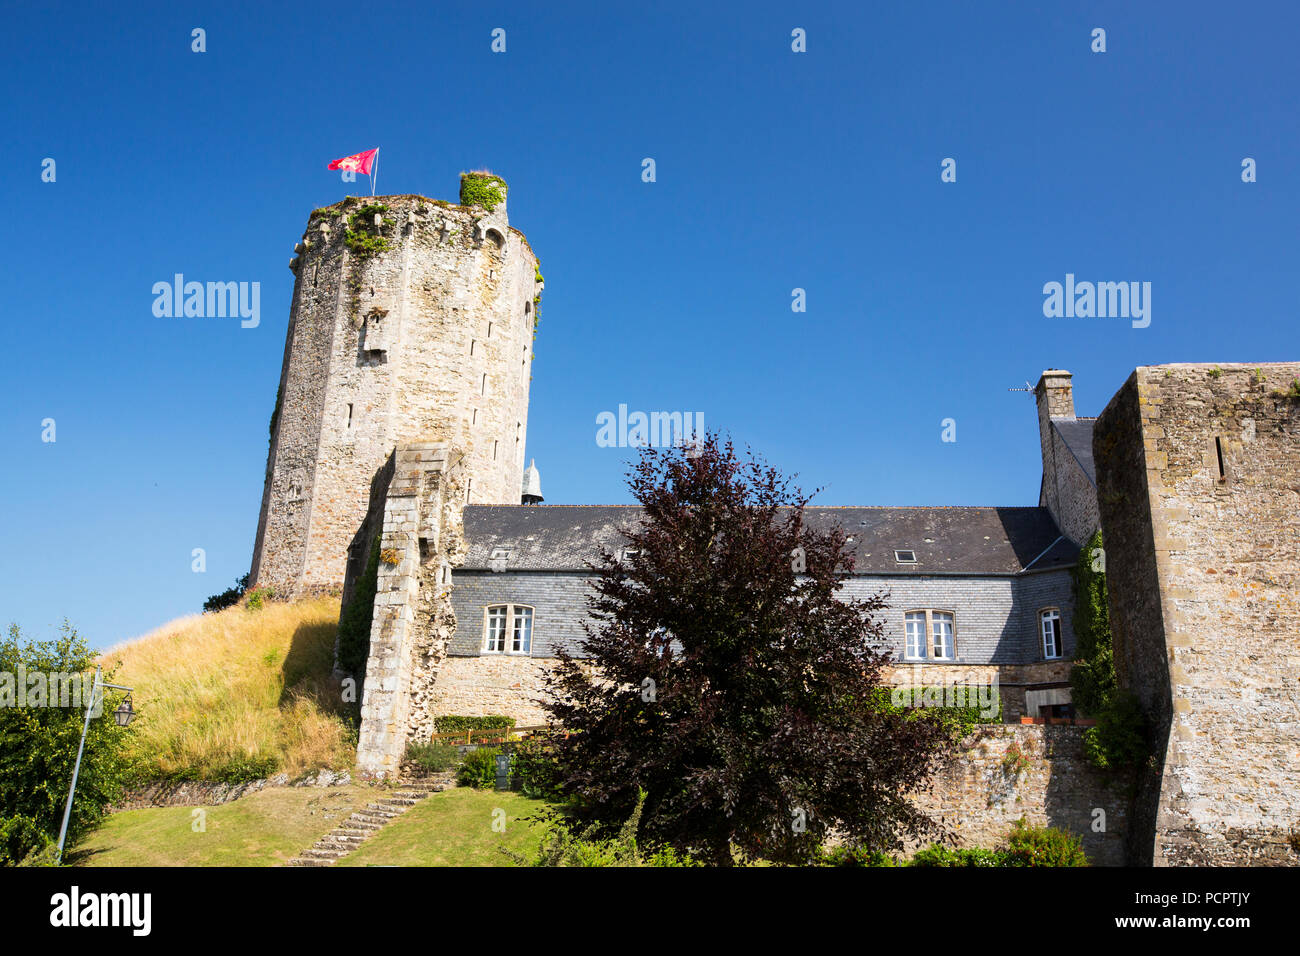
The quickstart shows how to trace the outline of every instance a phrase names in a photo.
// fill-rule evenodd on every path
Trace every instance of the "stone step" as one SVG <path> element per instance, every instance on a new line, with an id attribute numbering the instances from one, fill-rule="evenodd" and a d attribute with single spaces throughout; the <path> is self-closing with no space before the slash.
<path id="1" fill-rule="evenodd" d="M 336 849 L 321 849 L 314 845 L 312 848 L 302 852 L 302 858 L 325 860 L 335 860 L 346 854 L 344 852 Z"/>
<path id="2" fill-rule="evenodd" d="M 313 849 L 335 851 L 339 851 L 339 857 L 344 856 L 358 848 L 365 841 L 351 842 L 341 842 L 327 839 L 319 842 Z"/>
<path id="3" fill-rule="evenodd" d="M 406 797 L 392 797 L 376 801 L 380 806 L 389 807 L 407 807 L 414 806 L 418 800 Z"/>
<path id="4" fill-rule="evenodd" d="M 337 828 L 328 836 L 333 837 L 353 837 L 359 840 L 365 840 L 381 827 L 375 825 L 364 827 L 353 825 L 349 825 Z"/>
<path id="5" fill-rule="evenodd" d="M 371 834 L 368 832 L 361 834 L 350 832 L 342 832 L 336 831 L 323 838 L 318 842 L 317 846 L 326 844 L 333 845 L 349 845 L 353 846 L 358 845 L 368 839 Z"/>
<path id="6" fill-rule="evenodd" d="M 388 821 L 398 816 L 408 808 L 405 807 L 395 807 L 383 805 L 371 805 L 358 812 Z"/>

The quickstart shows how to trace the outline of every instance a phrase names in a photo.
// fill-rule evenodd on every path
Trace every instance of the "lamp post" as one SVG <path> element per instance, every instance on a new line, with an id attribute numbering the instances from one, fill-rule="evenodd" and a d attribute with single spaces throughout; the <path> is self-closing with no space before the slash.
<path id="1" fill-rule="evenodd" d="M 102 689 L 113 689 L 127 692 L 127 697 L 114 712 L 114 718 L 118 725 L 124 727 L 129 724 L 134 714 L 131 699 L 132 688 L 102 682 L 102 667 L 97 665 L 94 680 L 89 698 L 72 779 L 62 821 L 56 857 L 56 864 L 61 862 L 80 765 L 92 712 L 97 705 L 96 692 Z M 98 703 L 102 704 L 104 694 L 101 694 Z"/>

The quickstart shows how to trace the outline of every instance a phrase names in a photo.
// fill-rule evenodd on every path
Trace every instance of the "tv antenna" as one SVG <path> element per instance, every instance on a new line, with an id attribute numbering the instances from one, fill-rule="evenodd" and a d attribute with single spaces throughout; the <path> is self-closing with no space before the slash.
<path id="1" fill-rule="evenodd" d="M 1032 394 L 1035 392 L 1035 388 L 1026 380 L 1024 388 L 1008 388 L 1008 392 L 1027 392 Z"/>

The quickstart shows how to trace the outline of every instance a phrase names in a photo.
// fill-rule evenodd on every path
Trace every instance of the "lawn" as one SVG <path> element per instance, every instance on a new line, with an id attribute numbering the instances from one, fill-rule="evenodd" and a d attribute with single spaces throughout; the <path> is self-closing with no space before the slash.
<path id="1" fill-rule="evenodd" d="M 283 864 L 333 829 L 357 807 L 375 798 L 375 792 L 367 787 L 347 786 L 322 789 L 283 787 L 267 789 L 220 806 L 150 808 L 113 814 L 66 858 L 71 865 L 99 867 L 164 866 L 271 866 Z"/>
<path id="2" fill-rule="evenodd" d="M 525 819 L 539 814 L 547 805 L 544 801 L 525 798 L 517 793 L 456 788 L 431 795 L 364 843 L 361 848 L 339 861 L 338 866 L 510 866 L 515 864 L 500 848 L 505 848 L 530 858 L 540 842 L 542 829 L 537 822 Z"/>
<path id="3" fill-rule="evenodd" d="M 272 866 L 284 864 L 340 824 L 353 810 L 385 795 L 382 790 L 361 786 L 344 786 L 324 789 L 281 787 L 267 789 L 220 806 L 150 808 L 113 814 L 66 858 L 70 865 L 100 867 L 166 866 Z M 337 865 L 354 866 L 511 866 L 514 862 L 500 851 L 501 846 L 528 857 L 537 849 L 542 828 L 525 818 L 538 814 L 548 804 L 513 793 L 456 788 L 429 796 L 383 829 Z M 200 809 L 204 830 L 196 831 Z"/>

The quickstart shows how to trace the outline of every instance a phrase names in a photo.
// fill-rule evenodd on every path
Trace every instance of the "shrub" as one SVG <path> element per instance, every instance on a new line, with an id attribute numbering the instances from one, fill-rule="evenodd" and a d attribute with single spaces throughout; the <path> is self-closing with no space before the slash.
<path id="1" fill-rule="evenodd" d="M 909 865 L 920 867 L 1001 867 L 1011 865 L 1006 859 L 1005 851 L 980 848 L 949 849 L 937 843 L 913 855 Z"/>
<path id="2" fill-rule="evenodd" d="M 436 733 L 460 733 L 471 731 L 514 728 L 516 722 L 514 718 L 501 715 L 473 716 L 449 715 L 435 718 Z"/>
<path id="3" fill-rule="evenodd" d="M 1076 867 L 1089 865 L 1079 837 L 1065 831 L 1051 827 L 1028 826 L 1023 816 L 1014 826 L 1003 852 L 1007 866 L 1043 867 Z"/>
<path id="4" fill-rule="evenodd" d="M 554 800 L 561 797 L 561 771 L 550 742 L 540 738 L 533 738 L 519 743 L 513 750 L 511 764 L 512 787 L 516 788 L 527 798 Z"/>
<path id="5" fill-rule="evenodd" d="M 814 857 L 813 865 L 829 867 L 893 867 L 898 865 L 896 860 L 891 856 L 878 850 L 872 850 L 862 847 L 852 847 L 842 845 L 830 848 L 824 848 Z"/>
<path id="6" fill-rule="evenodd" d="M 496 784 L 496 757 L 502 752 L 500 747 L 480 747 L 467 753 L 457 772 L 457 780 L 460 785 L 481 789 L 494 789 Z"/>
<path id="7" fill-rule="evenodd" d="M 203 613 L 217 612 L 233 606 L 238 603 L 245 593 L 247 589 L 249 574 L 246 573 L 236 581 L 235 586 L 208 598 L 203 605 Z"/>
<path id="8" fill-rule="evenodd" d="M 274 593 L 273 589 L 265 587 L 257 587 L 248 592 L 246 606 L 247 610 L 252 611 L 257 611 L 261 610 L 266 602 L 274 598 Z"/>
<path id="9" fill-rule="evenodd" d="M 936 844 L 919 851 L 913 856 L 907 865 L 921 867 L 1076 867 L 1089 865 L 1079 837 L 1062 830 L 1050 827 L 1031 826 L 1022 818 L 1015 823 L 1007 840 L 996 849 L 974 848 L 955 849 Z"/>
<path id="10" fill-rule="evenodd" d="M 462 759 L 456 745 L 428 742 L 426 743 L 412 743 L 407 746 L 406 759 L 421 770 L 427 772 L 444 772 L 458 766 Z"/>
<path id="11" fill-rule="evenodd" d="M 57 838 L 83 730 L 87 726 L 75 797 L 68 829 L 68 845 L 72 845 L 99 821 L 118 794 L 127 769 L 125 747 L 130 730 L 118 726 L 111 714 L 121 701 L 121 694 L 108 690 L 102 705 L 102 714 L 85 723 L 85 702 L 93 682 L 95 659 L 87 644 L 66 621 L 57 637 L 47 641 L 29 641 L 15 624 L 10 626 L 7 639 L 0 640 L 0 673 L 12 675 L 25 670 L 29 678 L 36 675 L 82 675 L 81 695 L 67 694 L 68 706 L 64 706 L 63 684 L 55 700 L 35 699 L 31 689 L 23 706 L 16 706 L 13 683 L 9 680 L 6 704 L 0 707 L 0 865 L 15 864 L 44 849 Z M 44 698 L 53 684 L 33 685 L 29 679 L 29 688 L 41 687 L 40 698 Z M 111 669 L 103 674 L 104 682 L 115 682 Z"/>

